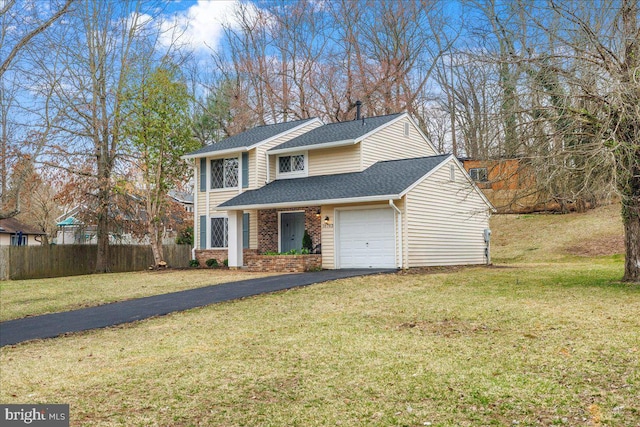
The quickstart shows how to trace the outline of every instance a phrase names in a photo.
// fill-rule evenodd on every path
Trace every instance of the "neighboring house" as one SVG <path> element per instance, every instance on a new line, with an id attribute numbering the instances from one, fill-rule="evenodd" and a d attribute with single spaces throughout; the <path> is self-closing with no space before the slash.
<path id="1" fill-rule="evenodd" d="M 194 194 L 175 190 L 170 190 L 168 194 L 169 198 L 175 202 L 183 206 L 185 212 L 190 213 L 194 212 L 193 204 L 194 205 Z"/>
<path id="2" fill-rule="evenodd" d="M 195 255 L 201 262 L 207 258 L 228 259 L 229 267 L 242 267 L 259 253 L 284 252 L 300 249 L 305 231 L 310 235 L 322 268 L 404 268 L 426 266 L 481 264 L 489 262 L 488 234 L 491 205 L 454 156 L 438 154 L 407 112 L 325 125 L 318 118 L 258 127 L 195 151 L 184 157 L 195 161 Z"/>
<path id="3" fill-rule="evenodd" d="M 46 233 L 23 223 L 14 218 L 7 218 L 5 219 L 0 219 L 0 246 L 23 246 L 42 245 L 42 236 L 46 235 Z"/>
<path id="4" fill-rule="evenodd" d="M 550 211 L 559 210 L 560 206 L 556 203 L 549 203 L 537 187 L 535 176 L 530 166 L 521 159 L 516 158 L 512 159 L 482 160 L 461 158 L 464 168 L 496 209 L 501 213 L 526 213 L 540 211 Z"/>

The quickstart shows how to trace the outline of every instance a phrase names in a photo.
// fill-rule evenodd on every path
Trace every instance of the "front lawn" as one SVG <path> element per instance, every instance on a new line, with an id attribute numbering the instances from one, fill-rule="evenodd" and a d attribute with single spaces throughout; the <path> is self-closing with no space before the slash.
<path id="1" fill-rule="evenodd" d="M 401 274 L 355 278 L 207 307 L 125 326 L 3 348 L 0 352 L 0 402 L 70 403 L 72 425 L 121 426 L 364 426 L 539 426 L 640 426 L 640 287 L 616 282 L 622 275 L 622 262 L 614 257 L 573 262 L 510 266 L 505 268 L 467 268 L 430 274 Z"/>
<path id="2" fill-rule="evenodd" d="M 265 276 L 269 273 L 252 273 L 219 269 L 190 269 L 182 270 L 149 271 L 77 276 L 58 278 L 11 281 L 0 281 L 0 321 L 54 312 L 65 311 L 135 298 L 173 292 L 188 289 Z"/>

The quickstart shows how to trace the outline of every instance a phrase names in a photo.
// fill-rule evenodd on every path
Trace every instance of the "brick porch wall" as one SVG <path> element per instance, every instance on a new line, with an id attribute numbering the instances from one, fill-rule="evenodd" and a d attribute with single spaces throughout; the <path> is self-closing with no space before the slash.
<path id="1" fill-rule="evenodd" d="M 258 252 L 262 253 L 270 251 L 278 252 L 278 212 L 282 212 L 299 211 L 304 210 L 305 216 L 305 227 L 311 238 L 314 247 L 321 243 L 321 229 L 322 219 L 316 215 L 320 210 L 320 206 L 310 206 L 312 207 L 300 208 L 261 210 L 258 211 Z"/>
<path id="2" fill-rule="evenodd" d="M 206 266 L 206 261 L 213 258 L 217 260 L 218 264 L 222 266 L 225 259 L 228 259 L 228 249 L 208 249 L 204 250 L 200 249 L 196 249 L 195 254 L 196 258 L 200 264 L 200 266 Z M 258 251 L 250 249 L 243 249 L 243 257 L 245 260 L 245 266 L 246 264 L 246 259 L 252 255 L 256 255 Z"/>
<path id="3" fill-rule="evenodd" d="M 255 272 L 302 272 L 322 269 L 322 255 L 318 254 L 300 255 L 255 255 L 250 255 L 244 260 L 248 271 Z"/>

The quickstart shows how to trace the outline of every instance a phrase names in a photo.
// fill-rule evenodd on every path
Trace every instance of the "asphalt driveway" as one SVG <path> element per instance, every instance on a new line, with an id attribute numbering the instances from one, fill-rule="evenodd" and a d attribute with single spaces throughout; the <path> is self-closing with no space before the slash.
<path id="1" fill-rule="evenodd" d="M 68 333 L 107 327 L 140 320 L 217 303 L 334 280 L 352 277 L 393 272 L 397 270 L 367 269 L 351 270 L 331 270 L 274 276 L 228 283 L 113 303 L 89 308 L 6 321 L 0 323 L 0 347 L 35 339 L 51 338 Z"/>

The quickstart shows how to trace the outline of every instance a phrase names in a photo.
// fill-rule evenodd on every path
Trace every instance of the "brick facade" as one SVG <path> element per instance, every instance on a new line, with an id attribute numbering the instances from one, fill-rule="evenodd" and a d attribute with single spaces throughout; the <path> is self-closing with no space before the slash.
<path id="1" fill-rule="evenodd" d="M 224 262 L 224 260 L 228 259 L 228 249 L 212 249 L 200 250 L 196 249 L 195 254 L 196 258 L 201 266 L 206 266 L 206 261 L 213 258 L 217 260 L 219 265 L 222 266 Z M 243 257 L 246 259 L 248 256 L 257 254 L 257 250 L 245 249 L 243 251 Z"/>
<path id="2" fill-rule="evenodd" d="M 321 208 L 318 206 L 311 206 L 313 207 L 300 208 L 261 210 L 258 211 L 258 253 L 271 252 L 278 252 L 278 239 L 279 235 L 278 231 L 278 213 L 282 212 L 299 211 L 304 210 L 305 214 L 305 228 L 311 237 L 314 248 L 321 243 L 321 218 L 317 215 Z"/>
<path id="3" fill-rule="evenodd" d="M 245 263 L 248 271 L 257 272 L 301 272 L 317 270 L 321 269 L 322 261 L 322 256 L 318 254 L 300 255 L 254 255 L 246 256 Z"/>

